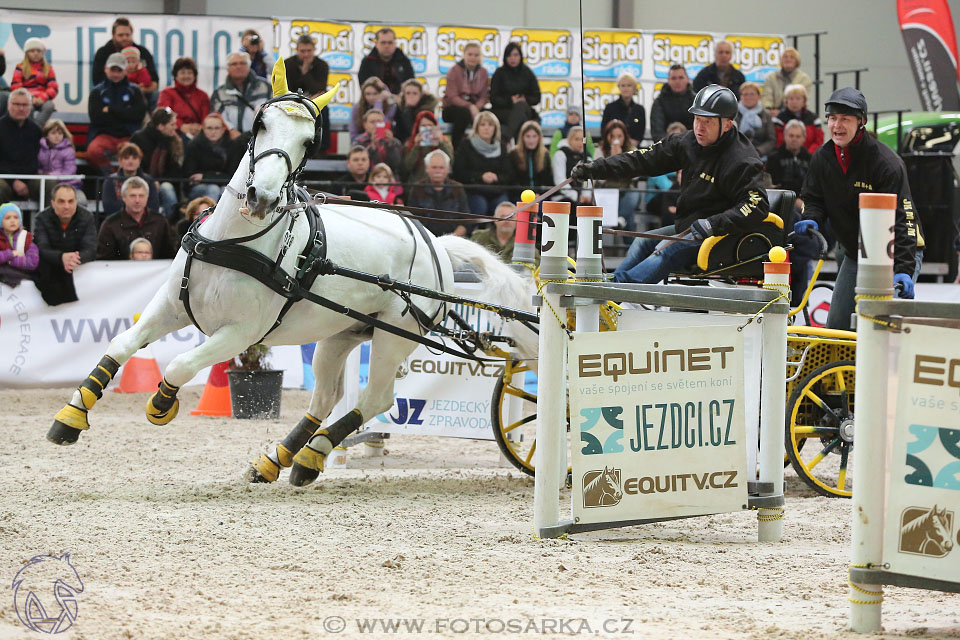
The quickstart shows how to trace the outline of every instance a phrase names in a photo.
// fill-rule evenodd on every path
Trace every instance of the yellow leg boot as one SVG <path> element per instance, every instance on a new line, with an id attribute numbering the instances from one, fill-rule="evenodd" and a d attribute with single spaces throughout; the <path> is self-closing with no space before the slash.
<path id="1" fill-rule="evenodd" d="M 158 387 L 158 391 L 151 396 L 146 405 L 145 411 L 148 421 L 156 425 L 165 425 L 172 421 L 177 415 L 179 408 L 179 400 L 175 397 L 180 387 L 175 387 L 162 380 Z"/>
<path id="2" fill-rule="evenodd" d="M 112 358 L 108 356 L 103 356 L 97 366 L 79 386 L 72 400 L 56 414 L 54 422 L 47 434 L 47 440 L 59 445 L 69 445 L 75 443 L 78 439 L 81 431 L 89 429 L 88 412 L 102 396 L 103 391 L 113 378 L 119 369 L 119 364 Z"/>
<path id="3" fill-rule="evenodd" d="M 276 448 L 275 452 L 262 455 L 251 464 L 246 477 L 249 482 L 260 483 L 271 483 L 276 481 L 282 468 L 289 468 L 294 462 L 294 452 L 299 451 L 320 427 L 321 421 L 307 413 Z"/>

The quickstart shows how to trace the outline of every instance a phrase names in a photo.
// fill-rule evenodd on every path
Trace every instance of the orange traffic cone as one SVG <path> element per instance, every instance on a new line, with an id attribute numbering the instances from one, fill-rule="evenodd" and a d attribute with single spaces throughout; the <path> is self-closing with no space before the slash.
<path id="1" fill-rule="evenodd" d="M 124 365 L 120 372 L 120 380 L 118 385 L 112 388 L 114 392 L 129 393 L 155 392 L 162 379 L 157 361 L 148 344 L 132 356 Z"/>
<path id="2" fill-rule="evenodd" d="M 232 363 L 232 360 L 213 365 L 199 402 L 197 408 L 191 411 L 191 415 L 219 416 L 224 417 L 232 416 L 232 408 L 227 375 L 226 371 Z"/>

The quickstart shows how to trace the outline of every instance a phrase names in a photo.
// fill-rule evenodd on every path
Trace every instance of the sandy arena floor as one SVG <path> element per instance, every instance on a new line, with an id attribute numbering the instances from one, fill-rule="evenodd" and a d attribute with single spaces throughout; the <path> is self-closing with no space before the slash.
<path id="1" fill-rule="evenodd" d="M 146 396 L 109 393 L 92 414 L 93 427 L 73 448 L 57 448 L 43 438 L 54 414 L 69 397 L 69 390 L 0 391 L 2 413 L 0 450 L 0 580 L 7 584 L 0 597 L 0 638 L 38 638 L 18 621 L 10 585 L 18 570 L 34 555 L 68 553 L 84 584 L 75 625 L 59 637 L 104 640 L 119 638 L 218 638 L 493 637 L 767 638 L 788 639 L 859 637 L 844 631 L 848 611 L 846 577 L 849 537 L 849 502 L 816 497 L 789 471 L 784 542 L 758 545 L 755 515 L 740 513 L 575 536 L 567 540 L 535 540 L 531 534 L 533 481 L 514 470 L 500 467 L 495 443 L 407 436 L 389 440 L 385 459 L 364 459 L 351 454 L 348 470 L 330 471 L 313 486 L 299 490 L 286 483 L 246 486 L 241 474 L 267 443 L 283 437 L 308 404 L 307 392 L 285 392 L 280 422 L 190 417 L 200 389 L 181 393 L 182 413 L 169 427 L 152 427 L 142 415 Z M 888 636 L 960 638 L 960 596 L 888 587 L 883 615 Z M 388 632 L 377 619 L 401 620 L 399 631 Z"/>

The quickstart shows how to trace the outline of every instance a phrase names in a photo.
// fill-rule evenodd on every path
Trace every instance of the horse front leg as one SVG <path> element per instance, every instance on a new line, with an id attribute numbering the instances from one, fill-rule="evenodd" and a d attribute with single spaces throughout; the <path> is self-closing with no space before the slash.
<path id="1" fill-rule="evenodd" d="M 304 486 L 313 482 L 323 470 L 325 460 L 332 450 L 348 436 L 362 426 L 367 418 L 377 415 L 389 409 L 393 403 L 393 392 L 398 366 L 416 349 L 416 344 L 407 340 L 377 329 L 372 340 L 368 384 L 359 394 L 357 407 L 330 426 L 319 428 L 293 459 L 294 463 L 290 475 L 290 483 L 296 486 Z"/>
<path id="2" fill-rule="evenodd" d="M 349 330 L 333 336 L 318 343 L 313 356 L 312 365 L 315 378 L 315 385 L 309 408 L 306 414 L 278 445 L 252 463 L 246 476 L 248 481 L 260 483 L 276 481 L 282 468 L 290 467 L 293 463 L 294 456 L 322 426 L 322 421 L 326 419 L 337 403 L 342 398 L 344 390 L 344 370 L 347 357 L 352 350 L 365 339 L 365 332 Z"/>
<path id="3" fill-rule="evenodd" d="M 47 434 L 47 440 L 59 445 L 70 445 L 77 441 L 81 432 L 89 428 L 88 413 L 99 399 L 122 365 L 141 348 L 169 333 L 183 328 L 187 323 L 179 317 L 176 309 L 168 302 L 165 292 L 161 290 L 151 301 L 144 312 L 131 328 L 116 336 L 111 342 L 105 354 L 97 365 L 78 387 L 68 404 L 56 414 L 54 422 Z"/>
<path id="4" fill-rule="evenodd" d="M 176 417 L 179 406 L 177 394 L 181 386 L 190 380 L 203 368 L 232 358 L 245 349 L 256 339 L 256 334 L 252 334 L 249 327 L 242 327 L 238 325 L 228 325 L 219 329 L 202 344 L 195 348 L 179 355 L 173 359 L 167 367 L 157 392 L 152 395 L 146 405 L 145 411 L 147 419 L 152 423 L 158 425 L 166 425 Z"/>

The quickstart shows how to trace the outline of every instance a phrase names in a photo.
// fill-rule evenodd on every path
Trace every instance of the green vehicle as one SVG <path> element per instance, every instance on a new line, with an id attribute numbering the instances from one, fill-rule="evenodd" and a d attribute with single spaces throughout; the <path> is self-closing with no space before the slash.
<path id="1" fill-rule="evenodd" d="M 907 112 L 902 114 L 900 124 L 900 138 L 903 146 L 898 149 L 897 141 L 898 119 L 896 115 L 889 115 L 879 118 L 876 123 L 877 138 L 895 151 L 922 153 L 947 151 L 952 154 L 957 152 L 957 147 L 960 142 L 960 112 Z M 870 117 L 866 129 L 874 130 L 874 120 Z"/>

